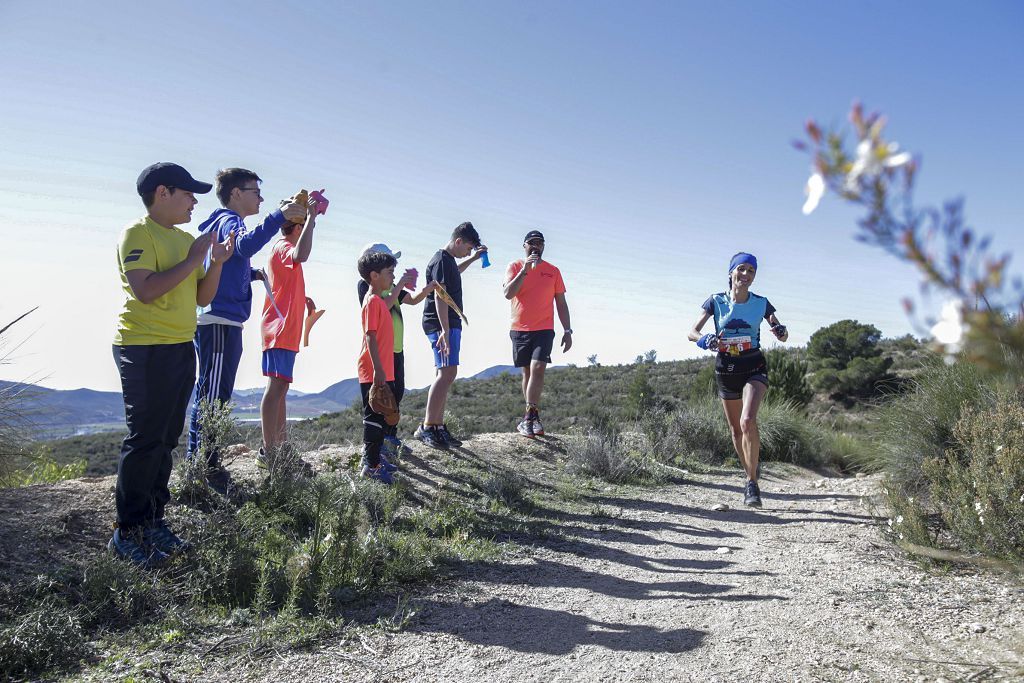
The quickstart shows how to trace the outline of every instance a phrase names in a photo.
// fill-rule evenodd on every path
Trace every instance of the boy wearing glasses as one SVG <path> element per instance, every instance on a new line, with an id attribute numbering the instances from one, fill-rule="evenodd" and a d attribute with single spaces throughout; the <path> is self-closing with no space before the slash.
<path id="1" fill-rule="evenodd" d="M 247 229 L 244 219 L 257 214 L 263 200 L 260 189 L 261 178 L 255 172 L 241 168 L 228 168 L 218 171 L 215 180 L 216 194 L 223 208 L 216 209 L 200 226 L 200 234 L 213 233 L 214 239 L 221 242 L 232 231 L 235 236 L 235 252 L 224 264 L 219 286 L 212 302 L 200 309 L 194 343 L 198 356 L 198 377 L 196 381 L 188 438 L 188 457 L 198 457 L 200 450 L 200 405 L 205 400 L 227 402 L 231 400 L 236 374 L 242 351 L 242 326 L 251 314 L 252 296 L 251 281 L 263 279 L 261 271 L 251 268 L 251 258 L 270 242 L 289 219 L 299 223 L 304 222 L 306 207 L 291 202 L 272 212 L 253 229 Z M 208 482 L 213 489 L 226 494 L 230 479 L 221 463 L 217 444 L 208 444 Z"/>

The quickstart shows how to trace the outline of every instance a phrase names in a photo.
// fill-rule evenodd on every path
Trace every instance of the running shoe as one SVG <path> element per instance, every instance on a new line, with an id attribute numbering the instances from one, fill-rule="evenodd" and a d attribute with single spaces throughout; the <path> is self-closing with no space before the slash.
<path id="1" fill-rule="evenodd" d="M 748 480 L 745 490 L 744 500 L 744 504 L 748 506 L 761 508 L 762 504 L 759 488 L 756 482 L 752 480 Z"/>
<path id="2" fill-rule="evenodd" d="M 191 544 L 183 540 L 171 531 L 164 520 L 160 519 L 155 521 L 152 526 L 145 528 L 142 535 L 143 545 L 148 545 L 157 549 L 161 552 L 167 555 L 173 555 L 179 553 L 186 552 L 191 549 Z"/>
<path id="3" fill-rule="evenodd" d="M 533 433 L 538 436 L 544 436 L 545 434 L 543 425 L 539 417 L 539 413 L 535 412 L 532 419 Z"/>
<path id="4" fill-rule="evenodd" d="M 393 484 L 393 478 L 390 472 L 386 470 L 382 464 L 374 468 L 364 465 L 360 474 L 361 477 L 375 480 L 387 485 Z"/>
<path id="5" fill-rule="evenodd" d="M 447 429 L 446 425 L 443 424 L 437 429 L 441 436 L 449 446 L 460 447 L 464 444 L 462 441 L 454 437 Z"/>
<path id="6" fill-rule="evenodd" d="M 414 433 L 414 437 L 418 439 L 426 445 L 432 448 L 442 450 L 447 450 L 448 445 L 441 435 L 436 427 L 425 427 L 421 424 Z"/>
<path id="7" fill-rule="evenodd" d="M 517 431 L 523 436 L 531 439 L 535 438 L 535 434 L 533 421 L 528 418 L 524 418 L 517 426 Z"/>
<path id="8" fill-rule="evenodd" d="M 261 446 L 257 452 L 256 461 L 257 466 L 262 469 L 268 469 L 269 463 L 265 449 Z"/>
<path id="9" fill-rule="evenodd" d="M 379 456 L 380 460 L 380 466 L 390 473 L 398 472 L 399 466 L 392 463 L 382 452 Z M 360 462 L 361 468 L 366 469 L 370 468 L 364 455 Z"/>
<path id="10" fill-rule="evenodd" d="M 119 557 L 127 560 L 138 567 L 147 570 L 156 568 L 163 564 L 168 559 L 168 555 L 157 548 L 144 542 L 141 531 L 134 531 L 123 534 L 119 527 L 114 533 L 107 545 L 108 551 Z"/>

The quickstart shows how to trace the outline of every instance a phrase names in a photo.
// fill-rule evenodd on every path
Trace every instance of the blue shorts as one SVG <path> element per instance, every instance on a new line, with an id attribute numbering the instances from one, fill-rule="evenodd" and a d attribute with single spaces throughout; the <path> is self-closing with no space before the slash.
<path id="1" fill-rule="evenodd" d="M 293 381 L 293 372 L 294 364 L 297 352 L 289 350 L 276 348 L 263 350 L 262 363 L 262 368 L 264 376 L 282 379 L 290 383 Z"/>
<path id="2" fill-rule="evenodd" d="M 435 368 L 450 367 L 459 365 L 459 359 L 461 343 L 461 328 L 450 328 L 448 336 L 449 353 L 446 357 L 442 357 L 437 345 L 437 341 L 439 337 L 439 332 L 432 332 L 427 334 L 434 356 Z"/>

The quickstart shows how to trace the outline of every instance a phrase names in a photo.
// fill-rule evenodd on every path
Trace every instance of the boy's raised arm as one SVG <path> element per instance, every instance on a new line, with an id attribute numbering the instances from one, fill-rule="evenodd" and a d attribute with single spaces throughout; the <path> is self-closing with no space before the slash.
<path id="1" fill-rule="evenodd" d="M 292 257 L 295 262 L 302 263 L 308 260 L 312 246 L 313 230 L 315 227 L 317 202 L 311 197 L 308 201 L 306 220 L 301 230 L 300 235 L 295 246 L 292 250 Z"/>

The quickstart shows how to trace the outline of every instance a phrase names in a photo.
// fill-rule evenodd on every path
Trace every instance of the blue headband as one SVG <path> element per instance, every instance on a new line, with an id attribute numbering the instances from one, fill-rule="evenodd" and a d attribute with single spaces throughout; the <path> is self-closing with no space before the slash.
<path id="1" fill-rule="evenodd" d="M 729 271 L 730 275 L 738 265 L 747 264 L 753 267 L 756 271 L 758 266 L 756 257 L 750 253 L 741 252 L 734 255 L 730 262 Z"/>

